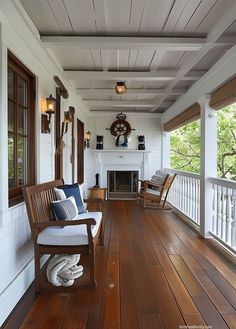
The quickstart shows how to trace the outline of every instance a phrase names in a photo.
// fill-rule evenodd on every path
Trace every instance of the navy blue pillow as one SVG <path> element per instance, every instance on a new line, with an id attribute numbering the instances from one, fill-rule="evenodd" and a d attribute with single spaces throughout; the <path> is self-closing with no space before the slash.
<path id="1" fill-rule="evenodd" d="M 64 200 L 56 201 L 51 203 L 52 209 L 57 220 L 70 220 L 75 218 L 77 214 L 77 212 L 76 205 L 70 199 L 66 199 Z"/>
<path id="2" fill-rule="evenodd" d="M 56 187 L 63 190 L 67 198 L 71 196 L 74 196 L 76 203 L 76 204 L 78 208 L 78 213 L 80 214 L 85 212 L 85 209 L 83 201 L 81 195 L 79 186 L 76 182 L 75 184 L 67 184 L 60 186 Z"/>

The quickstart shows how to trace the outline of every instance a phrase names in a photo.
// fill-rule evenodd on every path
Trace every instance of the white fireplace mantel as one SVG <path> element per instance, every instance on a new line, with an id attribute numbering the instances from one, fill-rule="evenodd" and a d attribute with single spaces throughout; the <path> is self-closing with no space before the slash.
<path id="1" fill-rule="evenodd" d="M 94 154 L 95 168 L 95 172 L 100 174 L 100 185 L 106 187 L 107 185 L 107 171 L 139 171 L 139 179 L 147 179 L 150 177 L 149 162 L 149 156 L 152 151 L 146 150 L 142 150 L 120 149 L 112 149 L 108 150 L 107 149 L 103 150 L 91 150 Z"/>

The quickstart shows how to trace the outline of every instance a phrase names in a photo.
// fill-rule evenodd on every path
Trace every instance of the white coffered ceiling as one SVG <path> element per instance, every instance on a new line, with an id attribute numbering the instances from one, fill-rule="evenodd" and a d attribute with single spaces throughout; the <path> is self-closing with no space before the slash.
<path id="1" fill-rule="evenodd" d="M 39 32 L 43 46 L 64 70 L 64 77 L 72 82 L 89 109 L 93 112 L 104 111 L 143 112 L 163 112 L 168 108 L 187 90 L 214 65 L 217 60 L 236 42 L 236 0 L 230 0 L 59 0 L 20 0 L 23 6 Z M 127 93 L 123 95 L 116 95 L 114 88 L 117 81 L 125 81 L 127 88 Z"/>

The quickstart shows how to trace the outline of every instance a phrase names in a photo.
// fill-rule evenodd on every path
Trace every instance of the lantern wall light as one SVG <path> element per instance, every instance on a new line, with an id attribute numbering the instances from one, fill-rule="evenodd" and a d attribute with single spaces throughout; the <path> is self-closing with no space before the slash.
<path id="1" fill-rule="evenodd" d="M 50 93 L 50 96 L 46 98 L 46 109 L 42 110 L 43 113 L 41 115 L 41 132 L 46 134 L 50 133 L 51 130 L 49 126 L 50 126 L 51 120 L 52 115 L 55 114 L 55 109 L 56 99 Z"/>

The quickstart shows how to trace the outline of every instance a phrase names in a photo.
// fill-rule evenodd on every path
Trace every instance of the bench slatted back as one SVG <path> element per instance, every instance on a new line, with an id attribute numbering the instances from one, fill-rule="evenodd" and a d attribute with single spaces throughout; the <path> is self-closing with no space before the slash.
<path id="1" fill-rule="evenodd" d="M 56 194 L 55 193 L 54 188 L 64 184 L 63 179 L 58 180 L 27 187 L 23 188 L 23 193 L 26 204 L 28 216 L 30 224 L 33 237 L 35 237 L 35 232 L 34 223 L 46 222 L 55 219 L 51 207 L 51 202 L 57 200 Z"/>

